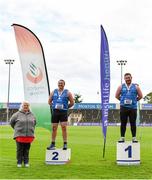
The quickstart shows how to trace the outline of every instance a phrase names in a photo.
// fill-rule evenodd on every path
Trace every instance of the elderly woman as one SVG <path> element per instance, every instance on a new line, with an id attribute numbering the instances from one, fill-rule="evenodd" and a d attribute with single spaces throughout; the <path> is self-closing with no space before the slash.
<path id="1" fill-rule="evenodd" d="M 10 124 L 11 126 L 14 130 L 14 139 L 16 140 L 17 152 L 17 167 L 22 167 L 22 162 L 24 162 L 24 166 L 27 167 L 29 167 L 29 152 L 31 144 L 34 139 L 34 131 L 36 123 L 36 119 L 32 112 L 30 110 L 30 104 L 26 101 L 24 101 L 21 105 L 21 107 L 19 111 L 13 114 L 10 120 Z"/>

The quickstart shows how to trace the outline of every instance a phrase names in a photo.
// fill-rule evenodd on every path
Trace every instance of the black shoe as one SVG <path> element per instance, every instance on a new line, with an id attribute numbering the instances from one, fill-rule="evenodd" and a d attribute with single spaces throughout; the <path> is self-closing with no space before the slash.
<path id="1" fill-rule="evenodd" d="M 67 144 L 64 144 L 63 146 L 63 150 L 67 150 Z"/>
<path id="2" fill-rule="evenodd" d="M 48 148 L 47 146 L 47 150 L 55 150 L 55 144 L 51 144 Z"/>

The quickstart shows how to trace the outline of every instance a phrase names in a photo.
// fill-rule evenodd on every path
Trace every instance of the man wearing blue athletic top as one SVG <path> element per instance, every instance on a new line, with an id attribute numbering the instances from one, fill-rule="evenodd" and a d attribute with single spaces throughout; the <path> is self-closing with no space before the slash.
<path id="1" fill-rule="evenodd" d="M 63 139 L 64 144 L 63 145 L 63 150 L 66 150 L 67 148 L 67 125 L 68 115 L 67 113 L 68 109 L 74 105 L 74 100 L 72 94 L 66 89 L 64 89 L 65 83 L 65 81 L 63 80 L 59 80 L 58 83 L 58 88 L 51 92 L 48 102 L 52 109 L 52 141 L 49 147 L 46 148 L 49 150 L 54 150 L 55 148 L 55 143 L 57 132 L 58 125 L 60 122 L 61 126 Z"/>
<path id="2" fill-rule="evenodd" d="M 132 142 L 138 142 L 136 138 L 136 127 L 137 109 L 137 101 L 139 101 L 143 96 L 138 84 L 136 84 L 132 83 L 132 77 L 130 73 L 126 73 L 124 76 L 125 83 L 124 83 L 118 87 L 115 97 L 120 101 L 120 112 L 121 128 L 120 126 L 121 137 L 119 141 L 117 141 L 121 143 L 125 141 L 125 136 L 127 121 L 129 117 L 129 119 L 131 127 L 132 138 Z"/>

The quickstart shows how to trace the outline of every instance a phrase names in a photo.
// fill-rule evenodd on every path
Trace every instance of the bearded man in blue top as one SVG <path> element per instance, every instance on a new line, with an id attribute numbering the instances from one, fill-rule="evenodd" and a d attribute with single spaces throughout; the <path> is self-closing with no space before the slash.
<path id="1" fill-rule="evenodd" d="M 119 141 L 117 141 L 121 143 L 125 141 L 125 136 L 127 121 L 129 117 L 129 121 L 131 126 L 132 139 L 132 142 L 136 143 L 138 142 L 136 138 L 136 127 L 137 109 L 137 101 L 139 101 L 143 96 L 138 84 L 136 84 L 132 83 L 132 77 L 130 73 L 126 73 L 124 76 L 125 83 L 124 83 L 118 87 L 115 97 L 120 101 L 120 112 L 121 128 L 120 126 L 121 137 Z"/>
<path id="2" fill-rule="evenodd" d="M 57 132 L 59 122 L 60 123 L 62 131 L 63 141 L 63 150 L 67 150 L 67 127 L 68 113 L 68 109 L 74 105 L 74 100 L 72 95 L 70 91 L 69 93 L 69 90 L 65 89 L 64 90 L 65 82 L 64 80 L 59 80 L 58 83 L 58 88 L 51 92 L 48 102 L 52 109 L 52 141 L 49 147 L 46 148 L 49 150 L 54 150 L 55 148 L 55 143 Z"/>

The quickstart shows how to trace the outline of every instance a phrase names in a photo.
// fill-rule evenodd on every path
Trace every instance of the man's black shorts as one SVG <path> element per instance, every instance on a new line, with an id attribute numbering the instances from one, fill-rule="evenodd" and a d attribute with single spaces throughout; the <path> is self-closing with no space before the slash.
<path id="1" fill-rule="evenodd" d="M 67 110 L 62 110 L 54 109 L 52 112 L 52 123 L 66 122 L 67 122 L 68 118 Z"/>

